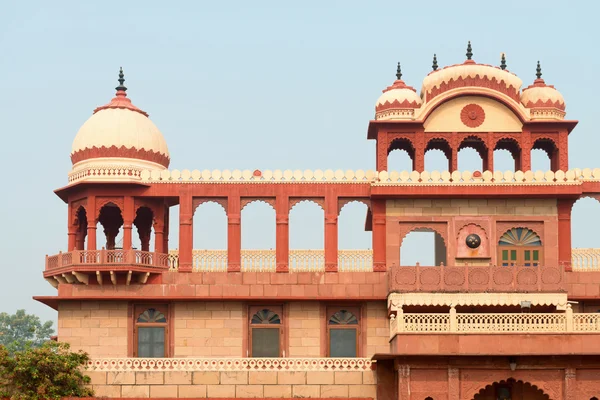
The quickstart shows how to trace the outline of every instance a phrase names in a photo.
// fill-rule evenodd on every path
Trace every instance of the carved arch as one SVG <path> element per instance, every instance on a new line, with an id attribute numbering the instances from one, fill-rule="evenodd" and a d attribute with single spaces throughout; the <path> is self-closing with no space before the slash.
<path id="1" fill-rule="evenodd" d="M 345 206 L 351 203 L 360 203 L 365 204 L 370 211 L 371 207 L 370 199 L 356 198 L 339 198 L 338 201 L 338 216 L 340 215 L 342 211 Z"/>
<path id="2" fill-rule="evenodd" d="M 402 150 L 406 151 L 413 161 L 414 160 L 415 152 L 415 146 L 412 139 L 406 136 L 400 136 L 402 137 L 397 137 L 390 141 L 387 150 L 388 156 L 392 151 L 397 150 Z"/>
<path id="3" fill-rule="evenodd" d="M 531 150 L 539 149 L 544 151 L 550 159 L 554 156 L 559 149 L 559 146 L 555 139 L 548 136 L 544 136 L 532 135 L 532 139 L 533 143 L 531 147 Z"/>
<path id="4" fill-rule="evenodd" d="M 447 225 L 445 222 L 424 222 L 410 223 L 400 222 L 400 227 L 399 231 L 400 235 L 400 248 L 403 242 L 406 237 L 410 232 L 422 230 L 433 231 L 439 235 L 443 240 L 447 250 L 448 246 Z"/>
<path id="5" fill-rule="evenodd" d="M 550 400 L 555 400 L 562 399 L 563 387 L 563 371 L 559 370 L 518 370 L 514 371 L 506 370 L 463 370 L 461 373 L 461 398 L 468 399 L 472 399 L 483 390 L 494 383 L 506 382 L 511 379 L 514 381 L 526 383 L 535 388 L 542 391 Z"/>
<path id="6" fill-rule="evenodd" d="M 272 210 L 276 210 L 275 205 L 275 198 L 242 198 L 241 201 L 241 211 L 248 205 L 254 202 L 261 202 L 269 205 L 274 209 Z"/>
<path id="7" fill-rule="evenodd" d="M 124 201 L 122 197 L 97 197 L 96 200 L 96 219 L 100 218 L 100 213 L 103 207 L 107 206 L 107 205 L 111 204 L 117 207 L 123 214 L 124 210 Z"/>
<path id="8" fill-rule="evenodd" d="M 457 226 L 461 226 L 460 227 L 457 232 L 456 237 L 457 239 L 460 235 L 462 230 L 463 230 L 470 225 L 473 225 L 479 227 L 484 233 L 486 238 L 489 239 L 487 228 L 486 228 L 480 224 L 475 222 L 468 222 L 466 221 L 460 225 Z"/>
<path id="9" fill-rule="evenodd" d="M 291 212 L 292 209 L 298 204 L 304 202 L 308 202 L 316 204 L 318 206 L 325 212 L 324 202 L 324 198 L 290 198 L 289 201 L 289 211 Z"/>
<path id="10" fill-rule="evenodd" d="M 496 237 L 498 241 L 501 238 L 503 234 L 512 229 L 519 228 L 523 228 L 528 229 L 532 231 L 539 236 L 540 240 L 543 246 L 545 244 L 544 229 L 544 223 L 537 221 L 530 221 L 520 222 L 514 221 L 516 222 L 496 222 Z"/>
<path id="11" fill-rule="evenodd" d="M 503 380 L 489 384 L 479 390 L 479 392 L 475 394 L 475 396 L 484 394 L 487 390 L 492 388 L 495 384 L 504 385 L 509 384 L 512 382 L 518 382 L 522 383 L 524 387 L 530 387 L 539 392 L 545 396 L 545 398 L 550 400 L 550 397 L 543 390 L 539 388 L 535 385 L 525 381 L 521 380 L 517 381 L 511 378 L 505 380 Z"/>
<path id="12" fill-rule="evenodd" d="M 206 197 L 202 198 L 193 198 L 192 203 L 192 215 L 194 215 L 198 207 L 203 204 L 208 203 L 214 203 L 220 205 L 223 210 L 226 214 L 228 213 L 227 200 L 227 198 L 219 198 Z M 244 206 L 248 204 L 250 203 L 245 203 Z"/>

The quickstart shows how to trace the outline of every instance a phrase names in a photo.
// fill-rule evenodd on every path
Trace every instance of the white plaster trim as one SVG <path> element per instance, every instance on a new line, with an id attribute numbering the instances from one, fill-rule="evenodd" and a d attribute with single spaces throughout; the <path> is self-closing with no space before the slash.
<path id="1" fill-rule="evenodd" d="M 560 310 L 565 310 L 567 303 L 567 293 L 393 293 L 388 296 L 388 307 L 393 311 L 397 311 L 403 306 L 501 306 L 520 306 L 521 301 L 530 301 L 533 306 L 544 305 L 555 306 Z"/>

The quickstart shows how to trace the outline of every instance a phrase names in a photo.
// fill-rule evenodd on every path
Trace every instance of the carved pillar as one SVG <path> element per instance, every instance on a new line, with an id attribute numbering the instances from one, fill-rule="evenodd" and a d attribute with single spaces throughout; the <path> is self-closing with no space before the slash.
<path id="1" fill-rule="evenodd" d="M 77 249 L 78 230 L 76 225 L 69 225 L 68 230 L 68 247 L 67 247 L 69 252 Z"/>
<path id="2" fill-rule="evenodd" d="M 386 238 L 386 200 L 380 199 L 372 199 L 371 202 L 372 224 L 372 237 L 373 259 L 373 271 L 378 272 L 386 271 L 386 245 L 387 247 Z"/>
<path id="3" fill-rule="evenodd" d="M 169 242 L 169 235 L 170 213 L 170 209 L 166 204 L 164 207 L 164 226 L 163 245 L 163 249 L 164 253 L 168 253 L 169 251 L 168 240 Z"/>
<path id="4" fill-rule="evenodd" d="M 87 230 L 88 226 L 87 219 L 83 220 L 78 220 L 77 230 L 76 235 L 75 249 L 78 250 L 84 250 L 85 238 L 87 234 Z"/>
<path id="5" fill-rule="evenodd" d="M 572 207 L 575 201 L 571 199 L 559 199 L 557 204 L 558 214 L 558 251 L 559 265 L 565 265 L 567 270 L 571 270 L 571 215 Z"/>
<path id="6" fill-rule="evenodd" d="M 289 197 L 286 195 L 277 195 L 276 200 L 276 272 L 280 272 L 284 273 L 289 272 Z"/>
<path id="7" fill-rule="evenodd" d="M 95 201 L 95 196 L 89 196 L 87 201 L 88 211 L 87 220 L 88 218 L 87 235 L 88 239 L 87 244 L 87 250 L 96 250 L 96 229 L 98 218 Z"/>
<path id="8" fill-rule="evenodd" d="M 180 208 L 179 223 L 179 272 L 192 272 L 193 237 L 193 202 L 191 193 L 187 190 L 181 190 L 179 197 Z"/>
<path id="9" fill-rule="evenodd" d="M 164 245 L 164 207 L 160 206 L 156 207 L 156 215 L 154 215 L 154 219 L 153 224 L 154 230 L 155 240 L 154 247 L 155 245 L 154 251 L 158 253 L 164 253 L 163 247 Z"/>
<path id="10" fill-rule="evenodd" d="M 338 199 L 336 195 L 329 192 L 325 199 L 325 243 L 324 247 L 325 257 L 325 272 L 337 272 L 338 270 Z"/>
<path id="11" fill-rule="evenodd" d="M 494 171 L 494 154 L 493 145 L 492 143 L 489 139 L 487 142 L 487 150 L 486 159 L 483 160 L 483 171 L 481 172 L 488 171 Z M 489 135 L 493 135 L 491 132 Z"/>
<path id="12" fill-rule="evenodd" d="M 554 171 L 559 169 L 566 172 L 568 169 L 568 132 L 566 131 L 559 132 L 558 149 L 558 158 L 557 165 L 558 169 L 554 169 Z"/>
<path id="13" fill-rule="evenodd" d="M 460 400 L 460 387 L 459 368 L 449 367 L 448 370 L 448 400 Z"/>
<path id="14" fill-rule="evenodd" d="M 424 131 L 420 131 L 415 133 L 415 137 L 413 143 L 415 149 L 415 153 L 413 161 L 413 170 L 420 172 L 423 172 L 425 168 L 425 136 Z"/>
<path id="15" fill-rule="evenodd" d="M 449 168 L 450 168 L 449 172 L 451 173 L 458 170 L 458 152 L 459 140 L 458 135 L 456 132 L 452 132 L 450 138 L 451 156 L 449 160 Z"/>
<path id="16" fill-rule="evenodd" d="M 124 199 L 123 221 L 123 250 L 132 250 L 132 232 L 133 222 L 135 218 L 135 213 L 134 198 L 130 196 L 126 196 Z"/>
<path id="17" fill-rule="evenodd" d="M 388 141 L 387 132 L 383 132 L 379 131 L 377 134 L 376 155 L 376 171 L 387 171 L 388 152 L 388 148 L 389 144 Z"/>
<path id="18" fill-rule="evenodd" d="M 106 249 L 109 250 L 114 250 L 115 248 L 115 243 L 116 235 L 117 237 L 119 231 L 119 227 L 114 224 L 110 225 L 107 225 L 104 229 L 104 231 L 106 239 Z"/>
<path id="19" fill-rule="evenodd" d="M 228 208 L 228 268 L 228 272 L 241 272 L 241 200 L 239 195 L 230 195 L 227 202 Z"/>
<path id="20" fill-rule="evenodd" d="M 565 371 L 564 400 L 575 400 L 577 391 L 576 372 L 576 368 L 566 368 Z"/>
<path id="21" fill-rule="evenodd" d="M 520 163 L 519 161 L 520 166 L 520 170 L 525 172 L 531 170 L 531 133 L 529 130 L 523 129 L 521 136 L 521 140 L 520 144 L 521 146 Z M 514 168 L 517 168 L 516 164 Z"/>
<path id="22" fill-rule="evenodd" d="M 397 372 L 398 382 L 398 400 L 410 400 L 410 365 L 403 365 L 399 364 L 397 366 L 398 374 Z"/>

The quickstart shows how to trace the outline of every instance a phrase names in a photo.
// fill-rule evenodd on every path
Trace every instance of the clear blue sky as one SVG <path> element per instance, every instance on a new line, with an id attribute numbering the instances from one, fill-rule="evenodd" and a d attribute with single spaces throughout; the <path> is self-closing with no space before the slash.
<path id="1" fill-rule="evenodd" d="M 0 114 L 2 183 L 0 244 L 2 276 L 0 291 L 0 311 L 12 312 L 22 307 L 47 319 L 55 318 L 55 312 L 31 300 L 32 295 L 55 295 L 55 290 L 42 279 L 44 256 L 67 248 L 67 207 L 51 191 L 66 184 L 71 143 L 77 131 L 95 107 L 108 102 L 113 95 L 119 66 L 124 67 L 132 102 L 149 113 L 168 141 L 174 169 L 369 169 L 374 167 L 374 143 L 366 141 L 367 122 L 373 117 L 375 100 L 394 79 L 396 61 L 402 62 L 405 81 L 418 89 L 430 67 L 433 52 L 442 66 L 463 61 L 467 39 L 472 41 L 475 61 L 497 65 L 501 52 L 506 52 L 509 69 L 519 75 L 527 86 L 534 78 L 536 60 L 541 60 L 546 83 L 555 85 L 566 98 L 568 117 L 582 121 L 570 137 L 570 164 L 574 167 L 599 167 L 597 115 L 598 69 L 598 6 L 595 2 L 523 1 L 463 1 L 391 2 L 318 1 L 276 2 L 52 1 L 4 2 L 0 16 Z M 322 227 L 318 209 L 302 205 L 292 213 L 292 247 L 315 247 L 322 242 Z M 576 204 L 574 247 L 600 247 L 596 226 L 600 225 L 600 205 L 588 200 Z M 255 218 L 244 220 L 245 247 L 270 247 L 274 226 L 263 222 L 273 214 L 256 206 Z M 342 216 L 341 247 L 369 247 L 369 237 L 358 233 L 365 211 L 357 205 Z M 196 232 L 196 247 L 221 247 L 225 227 L 214 225 L 224 218 L 205 209 L 201 217 L 215 226 L 215 234 Z M 470 168 L 477 160 L 464 156 L 460 168 Z M 413 243 L 414 257 L 419 256 L 418 245 Z"/>

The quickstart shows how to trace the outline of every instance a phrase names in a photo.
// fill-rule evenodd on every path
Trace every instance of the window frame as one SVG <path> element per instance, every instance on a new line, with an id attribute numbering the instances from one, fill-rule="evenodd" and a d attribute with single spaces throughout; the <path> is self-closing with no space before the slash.
<path id="1" fill-rule="evenodd" d="M 362 356 L 361 353 L 362 345 L 361 347 L 362 333 L 362 307 L 355 305 L 351 305 L 347 306 L 343 305 L 337 306 L 333 305 L 329 305 L 326 307 L 325 320 L 325 325 L 326 349 L 325 353 L 326 357 L 331 357 L 331 352 L 330 345 L 331 341 L 330 332 L 332 328 L 335 329 L 352 329 L 356 330 L 356 355 L 354 358 L 358 358 Z M 332 316 L 336 313 L 343 310 L 350 312 L 357 318 L 358 322 L 356 325 L 330 325 L 329 322 Z M 352 358 L 354 357 L 343 357 L 346 358 Z"/>
<path id="2" fill-rule="evenodd" d="M 542 265 L 543 257 L 543 246 L 516 246 L 498 245 L 498 265 L 503 266 L 530 266 L 534 267 Z M 506 263 L 503 259 L 502 254 L 503 251 L 509 251 L 509 259 Z M 510 252 L 515 250 L 516 254 L 516 258 L 514 261 L 510 259 Z M 530 251 L 531 257 L 530 261 L 525 259 L 525 251 Z M 538 251 L 538 261 L 533 260 L 533 251 Z"/>
<path id="3" fill-rule="evenodd" d="M 248 312 L 247 325 L 248 332 L 247 357 L 252 358 L 269 358 L 267 357 L 255 357 L 252 355 L 253 351 L 252 344 L 253 329 L 279 329 L 279 354 L 276 358 L 280 358 L 284 357 L 284 351 L 286 347 L 285 343 L 285 325 L 284 306 L 280 304 L 272 305 L 248 305 Z M 263 309 L 267 309 L 273 312 L 279 316 L 280 322 L 279 324 L 252 324 L 252 319 L 255 314 Z"/>
<path id="4" fill-rule="evenodd" d="M 164 327 L 164 353 L 163 358 L 167 358 L 171 356 L 172 352 L 171 346 L 172 344 L 171 335 L 172 333 L 173 315 L 170 304 L 142 304 L 138 303 L 131 306 L 132 316 L 130 319 L 132 326 L 129 330 L 131 334 L 131 352 L 130 350 L 131 357 L 138 358 L 138 327 Z M 142 313 L 150 308 L 154 309 L 164 314 L 166 318 L 166 323 L 138 323 L 137 320 Z"/>

